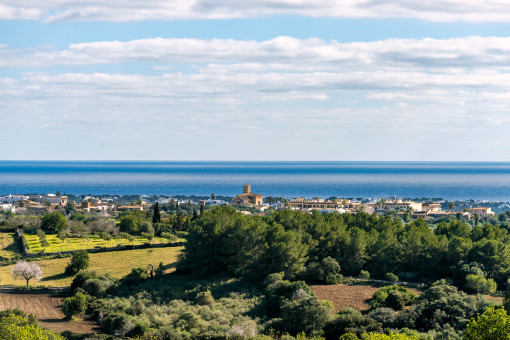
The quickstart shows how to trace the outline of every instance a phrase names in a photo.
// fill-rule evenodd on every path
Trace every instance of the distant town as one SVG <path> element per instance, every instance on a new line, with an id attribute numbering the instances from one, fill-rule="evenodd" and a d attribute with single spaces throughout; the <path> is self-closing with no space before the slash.
<path id="1" fill-rule="evenodd" d="M 235 207 L 244 214 L 263 214 L 269 211 L 284 209 L 298 210 L 308 212 L 316 211 L 321 212 L 355 213 L 362 211 L 370 214 L 399 216 L 404 219 L 433 219 L 452 216 L 466 219 L 491 217 L 497 213 L 510 210 L 510 205 L 506 202 L 449 201 L 438 199 L 429 199 L 423 198 L 414 200 L 394 197 L 378 199 L 365 199 L 339 198 L 335 197 L 307 199 L 303 197 L 290 198 L 266 196 L 252 192 L 251 185 L 243 185 L 242 193 L 234 197 L 216 196 L 214 193 L 207 197 L 187 196 L 178 196 L 174 197 L 164 196 L 130 195 L 120 196 L 97 195 L 99 196 L 85 195 L 78 196 L 63 194 L 59 192 L 44 194 L 8 194 L 0 197 L 0 211 L 9 211 L 16 214 L 31 214 L 44 213 L 68 206 L 80 211 L 101 213 L 107 216 L 109 212 L 136 211 L 149 211 L 155 203 L 162 204 L 183 204 L 207 207 L 222 205 L 229 205 Z"/>

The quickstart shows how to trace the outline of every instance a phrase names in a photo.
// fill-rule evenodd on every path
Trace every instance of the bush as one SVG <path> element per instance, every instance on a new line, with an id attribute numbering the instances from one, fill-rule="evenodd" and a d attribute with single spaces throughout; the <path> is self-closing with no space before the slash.
<path id="1" fill-rule="evenodd" d="M 121 232 L 124 232 L 132 235 L 133 234 L 137 233 L 139 229 L 139 224 L 138 220 L 135 216 L 131 215 L 127 215 L 123 217 L 122 217 L 120 221 L 119 227 Z"/>
<path id="2" fill-rule="evenodd" d="M 379 308 L 377 308 L 369 312 L 368 317 L 372 318 L 373 319 L 377 322 L 381 324 L 383 328 L 392 328 L 395 321 L 396 316 L 396 312 L 391 308 L 383 307 Z"/>
<path id="3" fill-rule="evenodd" d="M 370 302 L 371 308 L 388 307 L 392 308 L 396 310 L 402 310 L 404 306 L 412 304 L 416 298 L 416 294 L 410 291 L 404 287 L 397 285 L 392 285 L 381 288 L 375 292 L 371 301 Z"/>
<path id="4" fill-rule="evenodd" d="M 467 326 L 465 333 L 466 340 L 491 340 L 508 339 L 510 332 L 510 318 L 504 308 L 498 309 L 490 308 L 481 315 L 478 315 L 477 319 L 472 319 Z"/>
<path id="5" fill-rule="evenodd" d="M 385 274 L 385 278 L 387 281 L 394 282 L 398 282 L 399 280 L 398 276 L 392 273 L 387 273 Z"/>
<path id="6" fill-rule="evenodd" d="M 73 315 L 77 315 L 82 313 L 85 312 L 86 306 L 86 299 L 84 295 L 80 293 L 76 293 L 74 296 L 67 298 L 63 301 L 62 307 L 62 311 L 66 317 L 66 318 L 70 319 Z"/>
<path id="7" fill-rule="evenodd" d="M 337 261 L 331 257 L 326 257 L 320 262 L 312 262 L 306 267 L 305 274 L 306 281 L 316 283 L 320 283 L 335 284 L 339 282 L 342 277 L 340 273 L 341 268 Z"/>
<path id="8" fill-rule="evenodd" d="M 87 269 L 90 265 L 90 261 L 88 253 L 84 250 L 78 250 L 72 254 L 71 260 L 69 264 L 67 266 L 65 270 L 65 274 L 72 275 L 77 273 L 81 270 Z"/>
<path id="9" fill-rule="evenodd" d="M 282 306 L 282 316 L 280 324 L 281 329 L 292 334 L 303 332 L 310 335 L 315 335 L 321 332 L 325 324 L 329 321 L 332 311 L 329 306 L 322 302 L 314 296 L 308 296 L 298 300 L 291 301 Z"/>
<path id="10" fill-rule="evenodd" d="M 41 229 L 46 230 L 58 232 L 61 232 L 67 230 L 68 226 L 67 219 L 59 212 L 54 212 L 50 213 L 43 216 L 41 220 Z"/>
<path id="11" fill-rule="evenodd" d="M 382 329 L 380 323 L 369 317 L 361 315 L 361 313 L 346 313 L 335 316 L 336 317 L 325 325 L 324 330 L 324 335 L 327 340 L 336 340 L 346 333 L 353 333 L 359 336 L 364 333 L 371 332 L 380 332 Z"/>
<path id="12" fill-rule="evenodd" d="M 485 277 L 479 275 L 473 274 L 468 274 L 466 277 L 466 288 L 471 291 L 477 293 L 488 294 L 492 294 L 496 292 L 497 288 L 497 284 L 494 280 L 490 279 L 486 279 Z"/>
<path id="13" fill-rule="evenodd" d="M 108 280 L 102 279 L 89 279 L 84 283 L 83 288 L 88 294 L 92 296 L 97 297 L 103 296 L 111 285 L 111 284 Z"/>
<path id="14" fill-rule="evenodd" d="M 210 291 L 208 289 L 207 291 L 198 293 L 195 299 L 195 302 L 200 305 L 209 305 L 215 302 L 215 301 Z"/>
<path id="15" fill-rule="evenodd" d="M 149 275 L 147 269 L 143 267 L 136 267 L 138 268 L 133 268 L 130 274 L 129 274 L 123 278 L 123 282 L 124 284 L 129 285 L 137 284 L 141 282 L 146 281 L 149 277 Z"/>
<path id="16" fill-rule="evenodd" d="M 365 270 L 361 270 L 360 274 L 359 275 L 360 278 L 365 279 L 370 279 L 370 274 L 369 272 Z"/>
<path id="17" fill-rule="evenodd" d="M 92 279 L 97 277 L 97 273 L 94 271 L 85 271 L 78 273 L 74 278 L 70 287 L 72 291 L 74 291 L 79 288 L 82 288 L 84 283 L 88 280 Z"/>
<path id="18" fill-rule="evenodd" d="M 134 326 L 133 319 L 132 317 L 124 313 L 110 313 L 103 321 L 102 326 L 106 331 L 117 336 L 124 336 L 128 334 L 132 330 Z"/>

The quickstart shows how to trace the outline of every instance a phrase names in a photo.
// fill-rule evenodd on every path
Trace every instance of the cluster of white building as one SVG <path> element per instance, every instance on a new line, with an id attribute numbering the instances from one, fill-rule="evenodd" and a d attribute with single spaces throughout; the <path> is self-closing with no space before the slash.
<path id="1" fill-rule="evenodd" d="M 490 207 L 477 207 L 471 208 L 466 211 L 443 211 L 440 203 L 430 202 L 425 203 L 399 199 L 381 200 L 375 203 L 369 203 L 353 202 L 347 199 L 326 200 L 318 198 L 307 200 L 304 198 L 298 198 L 286 203 L 286 207 L 294 210 L 311 211 L 315 210 L 322 211 L 337 211 L 341 213 L 346 212 L 354 213 L 359 211 L 363 211 L 369 213 L 376 213 L 379 215 L 384 215 L 392 213 L 399 215 L 409 214 L 409 218 L 436 218 L 453 215 L 460 215 L 468 219 L 472 218 L 476 214 L 481 218 L 487 217 L 495 214 Z"/>

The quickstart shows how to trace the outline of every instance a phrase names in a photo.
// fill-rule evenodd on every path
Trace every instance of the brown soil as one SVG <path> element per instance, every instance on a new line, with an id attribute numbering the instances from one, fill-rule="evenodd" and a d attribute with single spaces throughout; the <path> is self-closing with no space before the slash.
<path id="1" fill-rule="evenodd" d="M 317 285 L 309 286 L 319 299 L 332 301 L 335 313 L 344 308 L 351 307 L 359 311 L 369 310 L 369 302 L 373 295 L 380 287 L 375 287 L 363 285 L 347 285 L 340 284 L 336 285 Z M 408 289 L 419 295 L 422 293 L 414 289 Z"/>
<path id="2" fill-rule="evenodd" d="M 63 315 L 59 307 L 64 298 L 43 294 L 8 294 L 0 293 L 0 310 L 11 308 L 18 308 L 28 313 L 32 313 L 37 315 L 39 323 L 42 327 L 50 329 L 56 332 L 61 332 L 67 330 L 82 334 L 99 333 L 98 325 L 94 322 L 90 320 L 65 320 Z"/>

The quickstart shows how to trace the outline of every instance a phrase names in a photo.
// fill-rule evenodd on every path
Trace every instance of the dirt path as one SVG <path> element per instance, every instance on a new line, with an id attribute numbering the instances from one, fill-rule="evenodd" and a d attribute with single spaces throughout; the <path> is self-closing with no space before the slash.
<path id="1" fill-rule="evenodd" d="M 68 330 L 78 333 L 86 334 L 89 333 L 97 333 L 99 330 L 97 324 L 92 321 L 87 320 L 79 321 L 74 321 L 63 320 L 64 316 L 59 307 L 63 300 L 62 298 L 44 294 L 10 294 L 0 293 L 0 310 L 18 308 L 23 310 L 28 313 L 32 313 L 37 315 L 39 323 L 41 326 L 57 332 Z"/>

